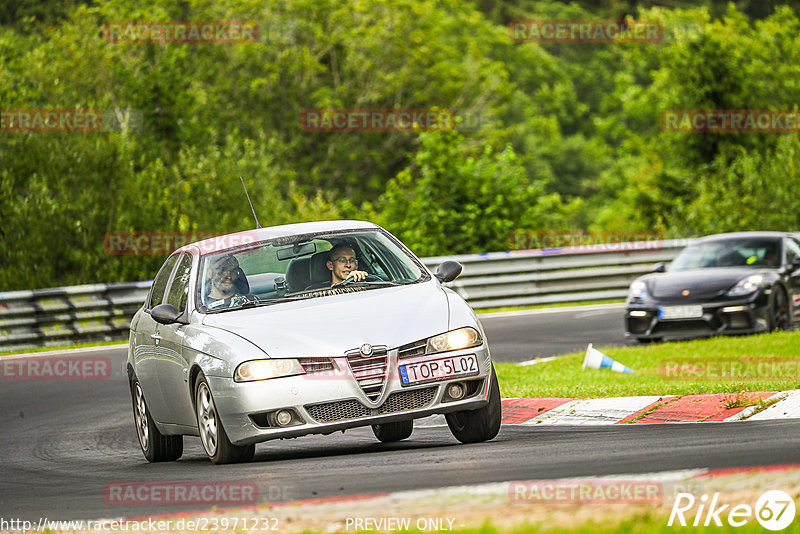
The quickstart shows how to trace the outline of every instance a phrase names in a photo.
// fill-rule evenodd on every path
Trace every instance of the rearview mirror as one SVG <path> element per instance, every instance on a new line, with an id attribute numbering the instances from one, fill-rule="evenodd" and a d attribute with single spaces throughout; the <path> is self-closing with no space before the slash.
<path id="1" fill-rule="evenodd" d="M 316 251 L 316 244 L 312 242 L 306 243 L 298 243 L 290 247 L 277 250 L 276 254 L 279 261 L 315 253 Z"/>
<path id="2" fill-rule="evenodd" d="M 177 310 L 172 304 L 164 303 L 156 306 L 150 311 L 151 315 L 156 322 L 167 325 L 177 322 L 182 312 Z"/>
<path id="3" fill-rule="evenodd" d="M 666 272 L 666 266 L 665 262 L 659 262 L 655 264 L 653 268 L 653 272 L 660 273 Z"/>
<path id="4" fill-rule="evenodd" d="M 463 268 L 461 264 L 455 261 L 446 261 L 439 265 L 434 276 L 442 283 L 449 282 L 457 278 L 460 274 Z"/>

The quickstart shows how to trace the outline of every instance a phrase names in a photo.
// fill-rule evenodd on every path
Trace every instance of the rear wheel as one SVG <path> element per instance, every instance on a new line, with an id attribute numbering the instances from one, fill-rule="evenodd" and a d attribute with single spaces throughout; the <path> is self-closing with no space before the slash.
<path id="1" fill-rule="evenodd" d="M 784 291 L 779 285 L 773 288 L 772 302 L 768 314 L 768 325 L 770 331 L 783 330 L 788 330 L 790 326 L 790 320 L 788 304 L 788 300 Z"/>
<path id="2" fill-rule="evenodd" d="M 445 415 L 448 426 L 455 437 L 462 443 L 473 443 L 485 441 L 492 439 L 498 434 L 501 423 L 501 402 L 499 386 L 494 368 L 492 366 L 489 402 L 486 406 L 477 410 L 470 410 L 450 413 Z"/>
<path id="3" fill-rule="evenodd" d="M 413 428 L 413 420 L 407 420 L 409 421 L 404 421 L 372 425 L 372 429 L 377 439 L 383 442 L 396 442 L 407 438 L 412 434 Z"/>
<path id="4" fill-rule="evenodd" d="M 211 461 L 216 464 L 246 462 L 253 458 L 255 450 L 255 444 L 240 446 L 231 443 L 222 425 L 209 386 L 202 372 L 198 377 L 195 387 L 195 406 L 199 431 L 202 443 L 206 453 Z"/>
<path id="5" fill-rule="evenodd" d="M 161 434 L 154 422 L 147 406 L 141 386 L 138 379 L 134 377 L 131 382 L 131 390 L 135 425 L 141 449 L 146 459 L 150 462 L 175 461 L 181 457 L 183 450 L 183 437 L 179 435 L 173 436 L 168 436 Z"/>

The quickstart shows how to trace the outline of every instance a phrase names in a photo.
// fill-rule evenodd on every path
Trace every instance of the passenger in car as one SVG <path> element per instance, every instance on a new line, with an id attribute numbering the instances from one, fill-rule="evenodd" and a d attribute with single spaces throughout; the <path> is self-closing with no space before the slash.
<path id="1" fill-rule="evenodd" d="M 354 250 L 346 245 L 340 245 L 331 249 L 329 253 L 329 259 L 326 264 L 328 269 L 331 271 L 332 285 L 343 281 L 349 278 L 355 281 L 361 281 L 367 278 L 368 274 L 366 271 L 357 270 L 358 266 L 358 261 Z"/>
<path id="2" fill-rule="evenodd" d="M 225 255 L 213 259 L 209 272 L 210 280 L 207 280 L 207 293 L 204 300 L 208 309 L 218 309 L 238 305 L 247 300 L 245 294 L 250 290 L 243 272 L 239 266 L 238 262 L 233 255 Z"/>

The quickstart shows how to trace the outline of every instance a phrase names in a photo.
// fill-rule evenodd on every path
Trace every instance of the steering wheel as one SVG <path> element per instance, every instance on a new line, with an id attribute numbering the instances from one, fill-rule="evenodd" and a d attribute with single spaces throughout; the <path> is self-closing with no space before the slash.
<path id="1" fill-rule="evenodd" d="M 366 278 L 357 282 L 353 279 L 349 277 L 340 282 L 331 285 L 330 287 L 340 287 L 346 285 L 350 283 L 367 282 L 371 282 L 384 281 L 381 277 L 373 274 L 368 274 Z"/>

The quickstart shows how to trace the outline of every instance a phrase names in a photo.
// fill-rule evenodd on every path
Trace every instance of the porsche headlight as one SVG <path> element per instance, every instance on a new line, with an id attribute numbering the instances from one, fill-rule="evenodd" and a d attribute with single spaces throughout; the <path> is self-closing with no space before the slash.
<path id="1" fill-rule="evenodd" d="M 450 351 L 463 349 L 480 345 L 482 341 L 480 334 L 475 328 L 469 327 L 465 327 L 431 337 L 427 341 L 426 354 Z"/>
<path id="2" fill-rule="evenodd" d="M 754 274 L 740 280 L 727 293 L 728 296 L 741 296 L 751 294 L 757 290 L 762 282 L 764 277 L 760 274 Z"/>
<path id="3" fill-rule="evenodd" d="M 631 283 L 629 294 L 629 299 L 641 299 L 643 300 L 647 298 L 647 294 L 646 285 L 643 281 L 638 280 Z"/>
<path id="4" fill-rule="evenodd" d="M 234 373 L 234 381 L 238 382 L 255 381 L 304 374 L 305 372 L 297 359 L 266 359 L 264 360 L 253 360 L 244 362 L 237 367 Z"/>

